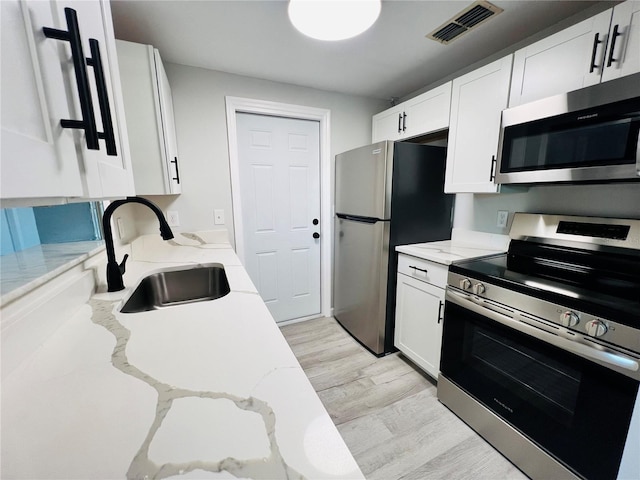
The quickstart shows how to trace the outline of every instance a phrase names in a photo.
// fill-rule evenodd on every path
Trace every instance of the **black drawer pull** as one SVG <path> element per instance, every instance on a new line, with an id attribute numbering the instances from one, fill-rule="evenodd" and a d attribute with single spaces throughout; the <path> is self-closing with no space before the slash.
<path id="1" fill-rule="evenodd" d="M 177 184 L 180 184 L 180 180 L 179 173 L 177 157 L 174 157 L 174 160 L 172 160 L 169 162 L 175 165 L 175 170 L 176 176 L 171 178 L 177 182 Z"/>
<path id="2" fill-rule="evenodd" d="M 607 63 L 607 67 L 611 67 L 612 62 L 616 62 L 619 61 L 613 58 L 617 37 L 621 35 L 618 31 L 619 25 L 615 24 L 612 34 L 611 41 L 611 46 L 609 52 L 608 60 Z"/>
<path id="3" fill-rule="evenodd" d="M 416 266 L 412 266 L 410 265 L 409 267 L 415 270 L 423 272 L 426 274 L 428 273 L 428 270 L 420 268 Z"/>
<path id="4" fill-rule="evenodd" d="M 85 63 L 85 57 L 83 51 L 76 11 L 70 8 L 64 8 L 68 31 L 66 31 L 47 27 L 43 27 L 43 33 L 48 38 L 64 41 L 68 41 L 70 44 L 82 116 L 82 120 L 77 120 L 61 119 L 61 125 L 64 128 L 71 128 L 84 130 L 87 149 L 95 150 L 99 150 L 98 139 L 98 135 Z"/>
<path id="5" fill-rule="evenodd" d="M 112 118 L 106 83 L 100 51 L 98 40 L 90 38 L 89 43 L 90 43 L 91 57 L 87 58 L 87 65 L 93 67 L 96 84 L 101 116 L 103 127 L 103 132 L 98 132 L 98 137 L 104 139 L 106 144 L 106 151 L 108 156 L 117 156 L 117 151 Z"/>
<path id="6" fill-rule="evenodd" d="M 490 182 L 493 182 L 495 178 L 495 169 L 497 166 L 497 160 L 495 156 L 493 154 L 492 157 L 490 173 Z"/>
<path id="7" fill-rule="evenodd" d="M 593 73 L 594 69 L 598 67 L 599 66 L 595 64 L 595 60 L 597 51 L 597 46 L 603 42 L 599 40 L 599 33 L 596 33 L 594 39 L 591 59 L 589 73 Z"/>

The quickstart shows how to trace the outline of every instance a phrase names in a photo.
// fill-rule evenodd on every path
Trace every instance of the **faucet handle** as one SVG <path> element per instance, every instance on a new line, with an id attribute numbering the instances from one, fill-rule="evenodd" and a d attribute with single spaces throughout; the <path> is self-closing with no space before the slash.
<path id="1" fill-rule="evenodd" d="M 126 267 L 125 265 L 127 260 L 129 256 L 128 254 L 125 254 L 122 261 L 119 265 L 119 270 L 121 274 L 124 274 L 125 272 Z"/>

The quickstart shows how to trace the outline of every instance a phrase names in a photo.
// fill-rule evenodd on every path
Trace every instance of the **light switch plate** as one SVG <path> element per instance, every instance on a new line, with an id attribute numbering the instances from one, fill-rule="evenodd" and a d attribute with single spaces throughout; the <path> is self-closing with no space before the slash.
<path id="1" fill-rule="evenodd" d="M 223 225 L 225 222 L 224 214 L 224 210 L 222 209 L 215 209 L 214 212 L 214 224 L 217 225 Z"/>

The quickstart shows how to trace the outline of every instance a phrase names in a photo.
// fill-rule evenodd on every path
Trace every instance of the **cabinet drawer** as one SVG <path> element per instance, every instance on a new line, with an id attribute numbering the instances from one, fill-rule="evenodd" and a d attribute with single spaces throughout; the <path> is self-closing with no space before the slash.
<path id="1" fill-rule="evenodd" d="M 404 254 L 399 254 L 398 259 L 398 272 L 406 275 L 429 283 L 442 288 L 446 288 L 448 270 L 448 266 Z"/>

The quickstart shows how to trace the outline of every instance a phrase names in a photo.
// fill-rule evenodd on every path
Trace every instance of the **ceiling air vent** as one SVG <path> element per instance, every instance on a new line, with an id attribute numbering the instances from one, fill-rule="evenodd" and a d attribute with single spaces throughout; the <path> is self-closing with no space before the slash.
<path id="1" fill-rule="evenodd" d="M 481 0 L 475 2 L 427 35 L 426 37 L 437 41 L 444 44 L 449 43 L 463 34 L 476 27 L 486 20 L 498 14 L 504 10 L 486 1 Z"/>

